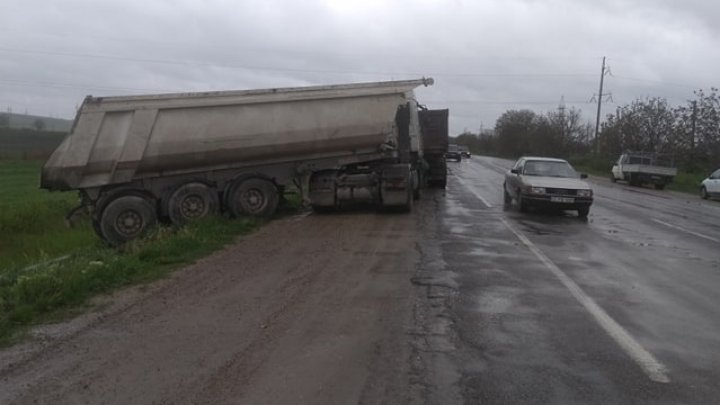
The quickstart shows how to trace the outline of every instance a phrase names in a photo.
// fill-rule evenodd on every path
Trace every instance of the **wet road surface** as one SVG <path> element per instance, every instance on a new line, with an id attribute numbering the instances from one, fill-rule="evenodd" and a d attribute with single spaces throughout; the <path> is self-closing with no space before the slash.
<path id="1" fill-rule="evenodd" d="M 420 271 L 437 291 L 425 301 L 426 328 L 438 330 L 436 345 L 430 345 L 424 360 L 436 371 L 436 379 L 427 393 L 430 402 L 521 404 L 556 403 L 564 404 L 591 403 L 720 403 L 720 229 L 720 204 L 689 195 L 629 187 L 600 179 L 591 179 L 596 198 L 587 221 L 580 220 L 573 211 L 563 214 L 535 212 L 521 214 L 516 207 L 502 208 L 502 181 L 512 162 L 498 159 L 474 157 L 459 164 L 449 164 L 452 171 L 446 197 L 441 200 L 433 237 L 421 244 L 428 263 L 434 259 L 440 263 Z"/>
<path id="2" fill-rule="evenodd" d="M 412 214 L 381 213 L 368 209 L 281 219 L 162 281 L 118 293 L 104 300 L 104 307 L 68 322 L 39 328 L 30 342 L 0 351 L 0 403 L 25 404 L 197 404 L 336 404 L 340 403 L 435 404 L 712 404 L 720 400 L 720 204 L 681 194 L 630 187 L 593 178 L 596 199 L 586 222 L 569 213 L 519 213 L 516 208 L 503 209 L 501 186 L 509 161 L 475 157 L 452 164 L 447 190 L 427 190 Z"/>

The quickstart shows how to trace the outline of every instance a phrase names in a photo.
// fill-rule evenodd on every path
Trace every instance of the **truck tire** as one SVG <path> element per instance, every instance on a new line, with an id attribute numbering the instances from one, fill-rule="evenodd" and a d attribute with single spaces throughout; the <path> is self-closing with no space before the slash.
<path id="1" fill-rule="evenodd" d="M 173 224 L 181 226 L 189 222 L 207 217 L 218 212 L 219 208 L 219 199 L 216 190 L 203 183 L 197 182 L 190 182 L 182 185 L 175 190 L 168 199 L 168 214 Z"/>
<path id="2" fill-rule="evenodd" d="M 96 230 L 100 231 L 100 237 L 113 246 L 117 246 L 143 235 L 149 229 L 157 224 L 157 214 L 154 204 L 146 198 L 136 195 L 124 195 L 118 197 L 106 204 L 99 217 Z"/>
<path id="3" fill-rule="evenodd" d="M 232 187 L 229 195 L 228 204 L 229 210 L 234 217 L 239 217 L 245 215 L 257 217 L 268 218 L 274 214 L 277 208 L 279 201 L 279 197 L 277 188 L 273 183 L 268 180 L 257 178 L 250 178 L 241 181 Z"/>
<path id="4" fill-rule="evenodd" d="M 588 217 L 590 208 L 589 206 L 587 207 L 582 207 L 577 210 L 579 219 L 580 218 L 585 219 Z"/>
<path id="5" fill-rule="evenodd" d="M 418 170 L 414 172 L 414 173 L 417 178 L 417 187 L 413 189 L 413 199 L 418 201 L 421 197 L 421 188 L 424 186 L 423 181 L 423 177 L 419 170 Z M 413 180 L 413 186 L 415 185 Z"/>

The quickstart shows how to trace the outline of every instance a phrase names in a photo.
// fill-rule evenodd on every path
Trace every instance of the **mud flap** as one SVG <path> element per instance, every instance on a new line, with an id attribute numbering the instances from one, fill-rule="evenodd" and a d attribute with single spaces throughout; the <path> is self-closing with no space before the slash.
<path id="1" fill-rule="evenodd" d="M 395 164 L 384 167 L 382 171 L 381 184 L 381 198 L 383 207 L 394 207 L 403 208 L 410 210 L 412 206 L 413 196 L 413 180 L 411 168 L 409 164 Z"/>

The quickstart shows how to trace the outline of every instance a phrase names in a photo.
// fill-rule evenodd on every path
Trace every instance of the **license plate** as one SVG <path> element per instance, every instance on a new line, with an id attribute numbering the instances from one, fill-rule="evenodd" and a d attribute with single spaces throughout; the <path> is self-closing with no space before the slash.
<path id="1" fill-rule="evenodd" d="M 551 197 L 550 201 L 554 203 L 573 203 L 575 202 L 574 198 L 564 197 Z"/>

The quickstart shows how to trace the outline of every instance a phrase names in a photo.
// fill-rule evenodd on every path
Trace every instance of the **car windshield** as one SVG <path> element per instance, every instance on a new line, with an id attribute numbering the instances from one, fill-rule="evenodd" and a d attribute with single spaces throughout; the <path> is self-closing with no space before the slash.
<path id="1" fill-rule="evenodd" d="M 552 177 L 575 178 L 579 177 L 575 170 L 566 162 L 552 161 L 527 161 L 523 170 L 523 175 L 536 176 Z"/>

